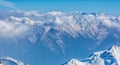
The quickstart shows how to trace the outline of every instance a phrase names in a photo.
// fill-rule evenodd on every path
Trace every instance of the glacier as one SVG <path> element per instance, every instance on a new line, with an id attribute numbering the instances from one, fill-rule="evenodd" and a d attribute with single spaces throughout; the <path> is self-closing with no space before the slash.
<path id="1" fill-rule="evenodd" d="M 72 59 L 65 64 L 63 65 L 120 65 L 120 47 L 118 46 L 114 46 L 108 50 L 101 51 L 95 52 L 94 53 L 89 56 L 91 57 L 89 57 L 84 60 L 80 61 L 77 59 Z"/>

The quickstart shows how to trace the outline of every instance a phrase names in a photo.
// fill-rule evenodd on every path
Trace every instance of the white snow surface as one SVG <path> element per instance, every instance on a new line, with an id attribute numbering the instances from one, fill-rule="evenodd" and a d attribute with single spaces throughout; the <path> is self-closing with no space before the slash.
<path id="1" fill-rule="evenodd" d="M 102 51 L 96 52 L 89 57 L 82 61 L 80 61 L 77 59 L 72 59 L 65 64 L 63 65 L 120 65 L 120 47 L 118 46 L 113 46 L 111 49 Z"/>
<path id="2" fill-rule="evenodd" d="M 28 65 L 30 64 L 26 64 L 23 62 L 10 57 L 8 57 L 0 56 L 0 65 Z"/>

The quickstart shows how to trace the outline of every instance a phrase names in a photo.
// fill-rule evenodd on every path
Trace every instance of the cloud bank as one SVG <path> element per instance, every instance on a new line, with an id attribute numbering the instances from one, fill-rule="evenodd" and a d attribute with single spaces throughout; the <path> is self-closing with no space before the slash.
<path id="1" fill-rule="evenodd" d="M 2 12 L 2 15 L 0 15 L 0 37 L 19 37 L 23 36 L 28 38 L 25 39 L 28 39 L 31 43 L 35 43 L 39 40 L 43 41 L 45 45 L 51 49 L 51 50 L 55 50 L 54 47 L 55 43 L 62 49 L 64 48 L 64 42 L 62 38 L 64 35 L 70 36 L 74 38 L 79 38 L 77 37 L 81 36 L 85 38 L 89 38 L 94 40 L 97 41 L 97 44 L 100 44 L 102 40 L 109 36 L 107 35 L 113 36 L 118 39 L 120 35 L 120 16 L 115 16 L 103 14 L 95 13 L 84 13 L 76 12 L 70 13 L 60 12 L 52 11 L 54 12 L 41 13 L 38 11 L 0 11 L 1 14 Z M 55 42 L 53 42 L 54 39 Z"/>

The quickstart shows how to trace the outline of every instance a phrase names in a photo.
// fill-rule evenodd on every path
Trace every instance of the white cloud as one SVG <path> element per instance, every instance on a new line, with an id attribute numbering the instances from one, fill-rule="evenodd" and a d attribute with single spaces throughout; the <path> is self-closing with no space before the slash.
<path id="1" fill-rule="evenodd" d="M 10 37 L 19 36 L 24 33 L 24 32 L 28 30 L 28 27 L 24 25 L 14 23 L 10 23 L 5 21 L 0 21 L 0 38 L 1 36 L 4 37 Z"/>

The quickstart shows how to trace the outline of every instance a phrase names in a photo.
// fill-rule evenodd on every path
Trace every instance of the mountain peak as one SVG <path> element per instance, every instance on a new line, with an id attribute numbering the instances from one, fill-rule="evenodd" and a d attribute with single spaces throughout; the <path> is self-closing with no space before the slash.
<path id="1" fill-rule="evenodd" d="M 78 59 L 74 59 L 70 60 L 67 64 L 64 65 L 120 65 L 120 47 L 118 46 L 114 46 L 112 47 L 108 50 L 101 51 L 97 52 L 94 52 L 90 57 L 85 59 L 86 60 L 80 61 L 76 60 Z"/>
<path id="2" fill-rule="evenodd" d="M 78 59 L 72 59 L 66 64 L 64 65 L 84 65 L 84 63 L 79 61 Z"/>
<path id="3" fill-rule="evenodd" d="M 5 56 L 0 55 L 0 65 L 30 65 L 28 64 L 27 64 L 19 60 L 17 60 L 13 58 Z"/>
<path id="4" fill-rule="evenodd" d="M 113 46 L 110 50 L 110 51 L 114 57 L 115 57 L 118 64 L 119 65 L 120 65 L 120 47 L 118 46 Z"/>
<path id="5" fill-rule="evenodd" d="M 120 51 L 120 47 L 115 45 L 116 46 L 112 46 L 110 49 L 110 51 Z"/>

